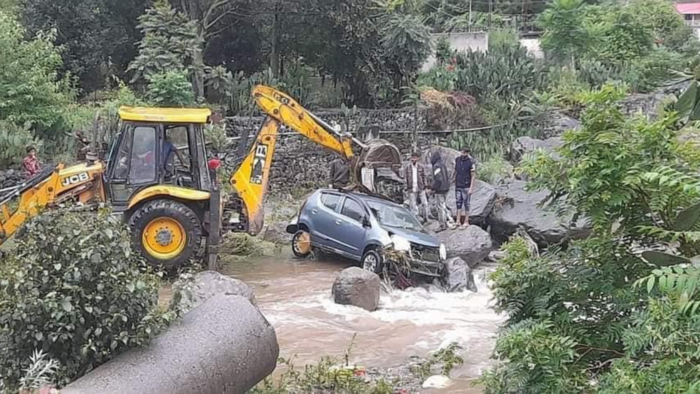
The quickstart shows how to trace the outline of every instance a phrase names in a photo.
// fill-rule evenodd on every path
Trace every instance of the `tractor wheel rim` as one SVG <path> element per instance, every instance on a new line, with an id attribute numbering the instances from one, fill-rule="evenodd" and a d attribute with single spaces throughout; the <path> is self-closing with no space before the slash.
<path id="1" fill-rule="evenodd" d="M 293 246 L 295 252 L 299 254 L 307 254 L 310 250 L 310 238 L 308 233 L 304 232 L 303 233 L 297 234 L 294 239 Z"/>
<path id="2" fill-rule="evenodd" d="M 161 260 L 167 260 L 175 258 L 185 249 L 187 238 L 185 231 L 182 225 L 175 219 L 167 217 L 161 217 L 155 219 L 148 223 L 144 229 L 142 236 L 142 241 L 144 248 L 148 254 L 154 258 Z"/>

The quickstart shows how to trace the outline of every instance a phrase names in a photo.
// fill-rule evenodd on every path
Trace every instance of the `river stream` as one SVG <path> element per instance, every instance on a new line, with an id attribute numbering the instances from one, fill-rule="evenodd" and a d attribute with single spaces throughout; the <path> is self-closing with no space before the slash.
<path id="1" fill-rule="evenodd" d="M 493 348 L 497 327 L 504 319 L 488 307 L 492 296 L 487 286 L 485 276 L 493 267 L 481 267 L 474 271 L 478 292 L 451 293 L 431 292 L 421 288 L 382 294 L 378 311 L 370 312 L 355 307 L 336 305 L 331 298 L 331 287 L 338 272 L 352 264 L 346 261 L 297 260 L 282 256 L 226 265 L 224 273 L 242 280 L 253 287 L 260 309 L 276 330 L 282 358 L 294 357 L 294 365 L 301 365 L 317 362 L 323 356 L 343 357 L 352 342 L 350 361 L 358 366 L 388 368 L 407 364 L 412 356 L 427 357 L 432 352 L 455 341 L 463 347 L 461 354 L 465 361 L 464 365 L 452 371 L 453 384 L 449 389 L 420 391 L 427 393 L 479 393 L 480 389 L 472 387 L 471 383 L 490 363 L 489 356 Z"/>

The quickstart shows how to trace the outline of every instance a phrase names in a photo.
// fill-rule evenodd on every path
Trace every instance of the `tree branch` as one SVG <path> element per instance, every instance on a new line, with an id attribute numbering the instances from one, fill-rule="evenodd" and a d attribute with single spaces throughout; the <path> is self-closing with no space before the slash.
<path id="1" fill-rule="evenodd" d="M 205 30 L 205 38 L 208 39 L 214 37 L 231 28 L 238 24 L 239 21 L 235 21 L 234 23 L 228 24 L 221 28 L 212 32 L 208 32 L 208 30 Z"/>
<path id="2" fill-rule="evenodd" d="M 213 24 L 208 21 L 216 9 L 220 7 L 229 2 L 229 0 L 218 0 L 211 4 L 210 6 L 205 13 L 202 19 L 202 23 L 205 29 L 205 30 Z"/>
<path id="3" fill-rule="evenodd" d="M 221 19 L 230 14 L 234 11 L 230 9 L 218 16 L 212 21 L 204 24 L 203 26 L 205 31 L 206 31 L 217 24 Z"/>

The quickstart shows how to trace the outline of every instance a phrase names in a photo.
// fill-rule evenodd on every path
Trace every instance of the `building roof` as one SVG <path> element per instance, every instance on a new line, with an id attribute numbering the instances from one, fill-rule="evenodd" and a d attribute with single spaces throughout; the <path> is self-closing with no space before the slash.
<path id="1" fill-rule="evenodd" d="M 681 3 L 675 4 L 675 6 L 677 10 L 680 14 L 700 14 L 700 2 L 698 3 Z"/>
<path id="2" fill-rule="evenodd" d="M 202 124 L 207 122 L 211 112 L 208 108 L 155 108 L 133 107 L 120 107 L 119 111 L 119 115 L 122 120 L 142 122 L 184 123 L 198 123 Z"/>

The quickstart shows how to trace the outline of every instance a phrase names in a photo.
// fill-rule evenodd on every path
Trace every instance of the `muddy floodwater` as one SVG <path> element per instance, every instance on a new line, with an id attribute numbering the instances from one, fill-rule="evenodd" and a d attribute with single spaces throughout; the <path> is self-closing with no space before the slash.
<path id="1" fill-rule="evenodd" d="M 253 287 L 259 307 L 276 331 L 283 358 L 295 357 L 295 366 L 317 362 L 323 355 L 342 358 L 356 333 L 351 353 L 351 362 L 360 366 L 389 368 L 408 363 L 411 356 L 425 357 L 442 346 L 455 341 L 462 346 L 463 366 L 452 371 L 452 379 L 456 381 L 449 389 L 421 391 L 428 393 L 479 393 L 480 389 L 472 387 L 471 383 L 490 363 L 489 356 L 494 346 L 496 330 L 504 318 L 495 314 L 489 307 L 492 295 L 486 284 L 485 273 L 494 268 L 479 267 L 474 274 L 479 291 L 452 294 L 415 289 L 382 294 L 379 309 L 371 313 L 358 308 L 333 304 L 331 296 L 332 283 L 339 272 L 352 264 L 346 261 L 298 260 L 283 256 L 226 265 L 222 272 L 244 281 Z"/>

